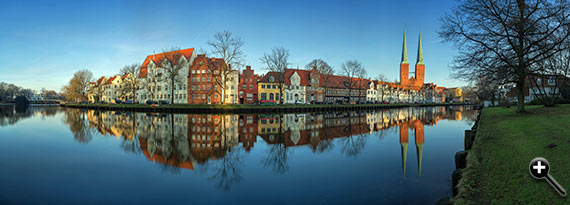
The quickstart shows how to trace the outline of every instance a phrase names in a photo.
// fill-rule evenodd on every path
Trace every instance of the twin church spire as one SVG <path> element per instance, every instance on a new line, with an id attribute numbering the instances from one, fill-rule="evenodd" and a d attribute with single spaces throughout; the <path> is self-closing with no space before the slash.
<path id="1" fill-rule="evenodd" d="M 408 64 L 407 47 L 406 37 L 406 33 L 404 29 L 403 37 L 402 54 L 401 64 Z M 423 65 L 423 56 L 421 38 L 421 31 L 419 34 L 418 46 L 417 59 L 416 65 L 417 64 Z"/>

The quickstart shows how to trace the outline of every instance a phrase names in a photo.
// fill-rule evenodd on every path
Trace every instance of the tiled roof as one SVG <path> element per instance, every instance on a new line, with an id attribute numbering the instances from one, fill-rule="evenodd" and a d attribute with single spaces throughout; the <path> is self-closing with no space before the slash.
<path id="1" fill-rule="evenodd" d="M 257 82 L 266 83 L 278 83 L 282 82 L 281 77 L 282 77 L 281 73 L 277 72 L 269 72 L 267 73 L 261 77 L 261 79 Z M 269 79 L 272 75 L 274 79 L 274 81 L 272 82 L 270 82 Z"/>
<path id="2" fill-rule="evenodd" d="M 295 69 L 286 69 L 285 72 L 285 84 L 287 85 L 291 85 L 290 77 L 296 72 L 300 77 L 300 85 L 305 86 L 310 85 L 309 80 L 311 71 L 307 70 Z"/>
<path id="3" fill-rule="evenodd" d="M 129 77 L 127 76 L 131 73 L 128 73 L 122 76 L 121 77 L 122 81 L 123 80 L 127 77 Z"/>
<path id="4" fill-rule="evenodd" d="M 147 74 L 147 68 L 141 68 L 140 73 L 139 71 L 139 76 L 137 77 L 142 78 L 146 78 Z"/>
<path id="5" fill-rule="evenodd" d="M 335 75 L 321 74 L 320 85 L 324 87 L 335 88 L 346 88 L 348 81 L 349 83 L 349 79 L 348 77 Z M 368 84 L 370 81 L 366 79 L 352 78 L 353 88 L 357 88 L 366 89 Z"/>
<path id="6" fill-rule="evenodd" d="M 221 70 L 228 69 L 228 67 L 224 60 L 225 59 L 217 58 L 209 58 L 204 55 L 205 54 L 201 54 L 196 57 L 190 68 L 190 70 L 201 70 L 199 69 L 209 70 L 213 68 L 215 70 Z M 187 73 L 190 77 L 191 73 L 191 72 Z"/>
<path id="7" fill-rule="evenodd" d="M 144 61 L 141 67 L 144 69 L 146 69 L 149 63 L 152 61 L 156 64 L 157 64 L 161 62 L 166 58 L 170 58 L 169 59 L 172 63 L 176 64 L 178 59 L 170 59 L 171 58 L 175 57 L 175 55 L 179 53 L 189 60 L 194 51 L 194 48 L 187 48 L 189 49 L 184 49 L 180 50 L 172 51 L 156 54 L 148 55 L 146 59 Z M 146 76 L 146 71 L 144 75 Z M 142 74 L 142 69 L 141 72 Z"/>
<path id="8" fill-rule="evenodd" d="M 97 81 L 97 85 L 100 85 L 102 82 L 103 84 L 103 82 L 105 79 L 104 75 L 103 77 L 99 78 Z"/>
<path id="9" fill-rule="evenodd" d="M 105 85 L 109 84 L 113 83 L 111 82 L 115 80 L 117 76 L 113 76 L 111 77 L 106 81 Z"/>

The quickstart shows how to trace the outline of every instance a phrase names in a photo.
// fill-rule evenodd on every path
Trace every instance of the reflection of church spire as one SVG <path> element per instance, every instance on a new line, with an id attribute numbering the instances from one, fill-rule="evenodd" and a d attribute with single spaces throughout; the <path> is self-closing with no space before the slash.
<path id="1" fill-rule="evenodd" d="M 408 140 L 408 127 L 405 123 L 401 125 L 400 130 L 400 140 L 402 156 L 402 162 L 403 176 L 405 179 L 406 163 L 407 156 Z"/>
<path id="2" fill-rule="evenodd" d="M 415 140 L 417 157 L 418 167 L 418 176 L 421 176 L 421 167 L 423 150 L 424 140 L 424 127 L 423 123 L 419 120 L 415 122 Z"/>

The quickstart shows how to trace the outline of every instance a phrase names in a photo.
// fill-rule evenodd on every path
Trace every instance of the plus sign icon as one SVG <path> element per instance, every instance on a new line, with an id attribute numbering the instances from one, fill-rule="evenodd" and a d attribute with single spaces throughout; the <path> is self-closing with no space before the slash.
<path id="1" fill-rule="evenodd" d="M 539 157 L 537 157 L 532 160 L 529 166 L 530 173 L 533 178 L 538 179 L 546 179 L 555 189 L 558 193 L 564 197 L 566 196 L 566 192 L 563 187 L 559 185 L 549 173 L 550 169 L 550 166 L 547 160 L 543 158 Z"/>

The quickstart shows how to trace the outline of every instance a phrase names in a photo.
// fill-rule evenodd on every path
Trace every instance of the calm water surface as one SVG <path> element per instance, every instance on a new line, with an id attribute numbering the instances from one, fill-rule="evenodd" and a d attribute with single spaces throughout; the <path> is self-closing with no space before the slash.
<path id="1" fill-rule="evenodd" d="M 451 174 L 454 169 L 454 153 L 463 149 L 463 131 L 472 125 L 477 112 L 467 107 L 430 107 L 381 110 L 365 112 L 348 112 L 260 115 L 216 115 L 104 112 L 52 107 L 33 107 L 18 109 L 8 106 L 0 106 L 0 203 L 19 202 L 32 203 L 253 203 L 401 203 L 432 204 L 440 198 L 451 195 Z"/>

